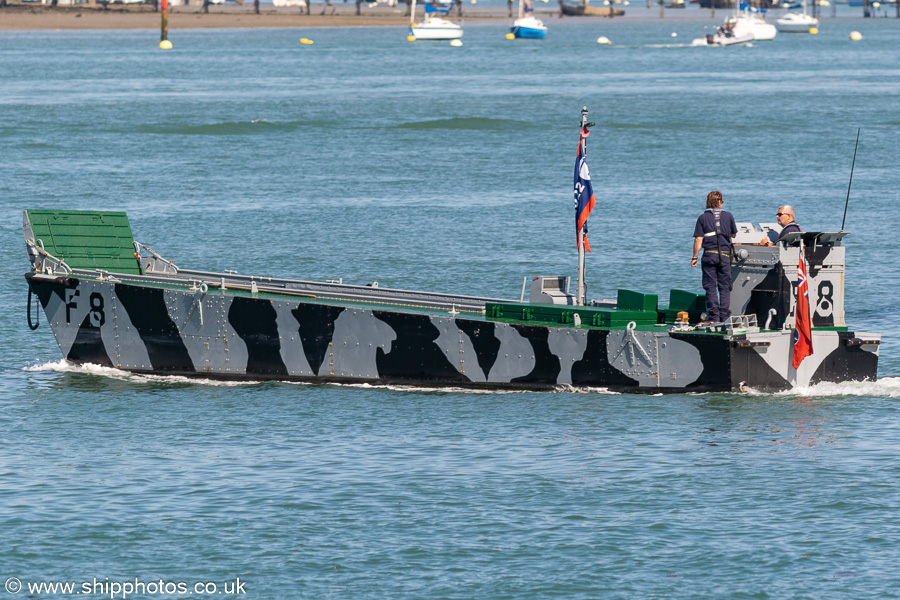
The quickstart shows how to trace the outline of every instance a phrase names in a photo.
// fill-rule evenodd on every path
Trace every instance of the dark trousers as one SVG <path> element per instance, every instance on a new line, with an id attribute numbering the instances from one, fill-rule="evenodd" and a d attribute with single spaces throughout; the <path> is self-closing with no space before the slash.
<path id="1" fill-rule="evenodd" d="M 706 293 L 706 310 L 709 321 L 727 321 L 731 317 L 730 304 L 730 293 L 732 289 L 732 283 L 730 267 L 730 257 L 724 255 L 721 260 L 718 254 L 711 252 L 704 252 L 701 262 L 702 272 L 702 286 Z"/>

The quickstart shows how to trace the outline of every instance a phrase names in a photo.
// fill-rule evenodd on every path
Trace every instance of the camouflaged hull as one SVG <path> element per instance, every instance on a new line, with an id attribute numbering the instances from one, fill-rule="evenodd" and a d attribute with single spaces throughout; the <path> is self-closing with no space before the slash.
<path id="1" fill-rule="evenodd" d="M 793 309 L 790 264 L 796 264 L 799 249 L 754 247 L 736 263 L 733 311 L 751 314 L 766 327 L 708 329 L 673 324 L 673 292 L 668 309 L 658 309 L 655 296 L 621 292 L 618 307 L 585 307 L 509 301 L 324 282 L 266 278 L 179 269 L 149 249 L 127 252 L 133 241 L 123 213 L 99 213 L 99 223 L 85 239 L 96 240 L 117 218 L 120 243 L 111 238 L 103 243 L 118 250 L 74 250 L 71 241 L 55 250 L 68 253 L 70 265 L 48 251 L 43 239 L 74 239 L 73 229 L 52 237 L 39 222 L 41 218 L 60 230 L 58 214 L 33 214 L 24 221 L 32 270 L 24 276 L 37 297 L 66 360 L 76 364 L 91 363 L 138 373 L 236 379 L 501 388 L 542 389 L 570 386 L 642 392 L 777 390 L 823 382 L 876 379 L 879 335 L 850 332 L 843 324 L 843 248 L 813 249 L 809 289 L 816 291 L 812 354 L 795 371 L 791 366 Z M 622 298 L 639 299 L 637 310 L 627 310 Z M 63 217 L 80 219 L 84 214 L 69 210 Z M 102 269 L 102 261 L 113 260 L 111 270 Z"/>
<path id="2" fill-rule="evenodd" d="M 847 331 L 814 331 L 815 354 L 804 361 L 799 372 L 791 370 L 791 332 L 762 332 L 729 336 L 715 333 L 613 330 L 494 322 L 480 318 L 302 302 L 213 292 L 205 293 L 70 277 L 27 274 L 29 284 L 38 297 L 65 358 L 72 363 L 91 363 L 138 373 L 193 375 L 222 378 L 525 388 L 549 388 L 566 385 L 646 392 L 694 390 L 781 389 L 818 382 L 874 379 L 877 367 L 877 347 L 850 345 L 857 335 Z"/>

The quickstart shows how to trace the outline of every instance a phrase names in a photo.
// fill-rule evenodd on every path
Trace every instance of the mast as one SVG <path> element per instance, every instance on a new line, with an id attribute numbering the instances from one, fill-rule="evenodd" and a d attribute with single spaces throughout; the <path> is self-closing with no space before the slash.
<path id="1" fill-rule="evenodd" d="M 412 0 L 410 12 L 410 26 L 412 26 L 415 22 L 415 18 L 416 0 Z"/>
<path id="2" fill-rule="evenodd" d="M 519 0 L 519 4 L 518 17 L 520 19 L 524 17 L 524 6 L 525 0 Z"/>
<path id="3" fill-rule="evenodd" d="M 586 293 L 585 288 L 585 249 L 584 238 L 585 240 L 584 225 L 578 232 L 578 257 L 577 288 L 576 305 L 584 305 Z M 586 144 L 586 140 L 583 133 L 587 123 L 587 119 L 588 111 L 585 105 L 581 110 L 582 117 L 581 122 L 580 141 L 582 157 L 585 158 Z"/>
<path id="4" fill-rule="evenodd" d="M 844 225 L 845 225 L 847 209 L 849 204 L 850 190 L 852 183 L 853 172 L 855 167 L 855 160 L 861 128 L 858 128 L 858 131 L 851 169 L 850 179 L 848 185 L 847 200 L 846 198 L 844 214 L 840 231 L 844 231 Z"/>

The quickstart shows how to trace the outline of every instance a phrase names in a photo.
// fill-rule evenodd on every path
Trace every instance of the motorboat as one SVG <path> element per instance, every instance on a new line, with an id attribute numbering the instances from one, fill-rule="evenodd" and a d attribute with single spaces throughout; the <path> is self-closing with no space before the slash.
<path id="1" fill-rule="evenodd" d="M 410 15 L 410 21 L 409 36 L 416 40 L 451 40 L 460 39 L 463 35 L 463 26 L 458 22 L 454 22 L 437 15 L 449 14 L 449 8 L 442 8 L 426 1 L 425 8 L 425 19 L 421 22 L 416 24 L 415 19 L 416 0 L 412 0 Z"/>
<path id="2" fill-rule="evenodd" d="M 707 45 L 718 46 L 724 46 L 745 45 L 754 41 L 753 35 L 743 30 L 740 34 L 736 34 L 736 27 L 732 24 L 727 22 L 718 28 L 715 33 L 706 35 L 705 40 Z"/>

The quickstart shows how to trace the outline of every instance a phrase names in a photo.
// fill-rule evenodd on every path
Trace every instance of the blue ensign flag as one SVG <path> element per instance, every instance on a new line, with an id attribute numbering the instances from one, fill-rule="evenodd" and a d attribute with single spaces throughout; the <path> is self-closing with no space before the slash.
<path id="1" fill-rule="evenodd" d="M 591 250 L 587 238 L 587 234 L 586 223 L 589 215 L 595 204 L 595 198 L 591 182 L 589 171 L 583 152 L 582 142 L 579 141 L 574 177 L 574 192 L 576 227 L 576 234 L 577 240 L 576 247 L 579 247 L 581 238 L 580 233 L 583 226 L 585 229 L 585 248 L 589 253 Z"/>

